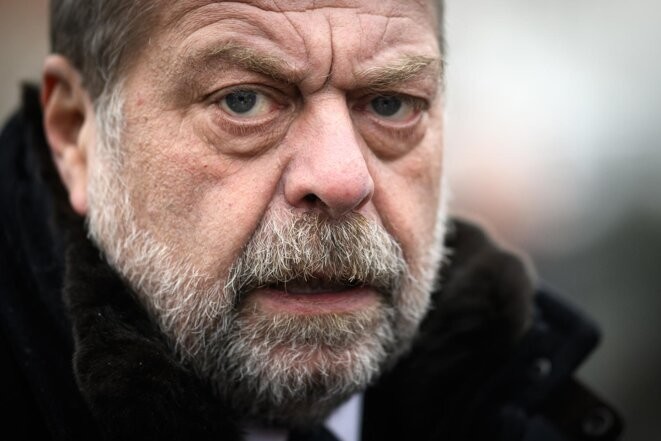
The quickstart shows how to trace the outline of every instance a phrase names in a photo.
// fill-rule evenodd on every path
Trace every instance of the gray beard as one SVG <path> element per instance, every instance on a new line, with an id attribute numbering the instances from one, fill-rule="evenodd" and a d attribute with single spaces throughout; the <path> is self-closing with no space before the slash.
<path id="1" fill-rule="evenodd" d="M 318 422 L 347 397 L 371 383 L 394 353 L 405 347 L 405 342 L 396 335 L 411 334 L 401 329 L 396 333 L 398 315 L 394 303 L 393 293 L 398 292 L 408 273 L 399 245 L 383 230 L 356 213 L 341 220 L 329 219 L 322 215 L 311 213 L 295 216 L 280 213 L 266 216 L 230 270 L 223 292 L 225 297 L 234 300 L 230 320 L 218 316 L 222 326 L 205 326 L 211 333 L 204 339 L 212 343 L 203 346 L 188 358 L 203 376 L 210 379 L 220 396 L 226 397 L 242 414 L 269 424 L 302 426 Z M 307 282 L 344 286 L 367 285 L 381 293 L 378 305 L 351 313 L 308 315 L 264 313 L 250 301 L 249 293 L 256 288 Z"/>
<path id="2" fill-rule="evenodd" d="M 248 419 L 267 424 L 305 426 L 321 421 L 343 401 L 356 392 L 363 390 L 408 349 L 427 310 L 441 259 L 444 215 L 440 215 L 434 242 L 413 266 L 408 265 L 398 244 L 382 227 L 355 213 L 338 221 L 314 213 L 298 216 L 285 212 L 267 214 L 225 278 L 197 267 L 190 256 L 178 256 L 168 244 L 158 242 L 148 229 L 140 229 L 133 213 L 129 191 L 119 177 L 122 170 L 100 152 L 90 175 L 88 228 L 90 237 L 104 253 L 108 261 L 128 282 L 170 341 L 174 352 L 204 380 L 209 382 L 219 396 Z M 325 283 L 348 286 L 367 285 L 380 292 L 380 301 L 372 307 L 357 312 L 303 316 L 292 314 L 266 314 L 250 302 L 250 292 L 256 288 L 289 283 L 302 283 L 319 278 Z"/>
<path id="3" fill-rule="evenodd" d="M 303 317 L 260 315 L 248 315 L 235 321 L 221 352 L 223 363 L 215 368 L 212 377 L 220 395 L 228 398 L 234 407 L 249 418 L 263 424 L 304 427 L 320 422 L 343 401 L 372 382 L 383 368 L 385 361 L 396 349 L 395 339 L 388 309 L 369 313 L 360 313 Z"/>

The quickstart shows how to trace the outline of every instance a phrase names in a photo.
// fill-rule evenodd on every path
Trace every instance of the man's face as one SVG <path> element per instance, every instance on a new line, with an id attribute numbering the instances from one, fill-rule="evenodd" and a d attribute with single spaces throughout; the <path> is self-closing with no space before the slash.
<path id="1" fill-rule="evenodd" d="M 117 146 L 103 138 L 90 155 L 90 230 L 111 261 L 133 286 L 187 361 L 204 376 L 214 380 L 220 394 L 245 402 L 246 410 L 280 422 L 322 417 L 339 400 L 365 385 L 409 342 L 425 311 L 440 257 L 441 214 L 442 104 L 440 86 L 440 53 L 437 41 L 435 12 L 431 2 L 373 0 L 369 1 L 229 2 L 180 2 L 164 11 L 148 43 L 127 69 L 122 86 L 123 129 Z"/>

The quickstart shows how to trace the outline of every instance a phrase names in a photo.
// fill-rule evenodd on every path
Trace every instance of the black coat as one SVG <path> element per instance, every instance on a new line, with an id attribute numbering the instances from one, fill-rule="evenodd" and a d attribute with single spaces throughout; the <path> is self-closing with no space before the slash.
<path id="1" fill-rule="evenodd" d="M 23 108 L 8 122 L 0 138 L 0 412 L 4 434 L 18 433 L 17 439 L 78 439 L 239 440 L 242 436 L 234 409 L 211 395 L 210 388 L 174 359 L 163 337 L 116 273 L 101 259 L 99 251 L 85 238 L 83 221 L 68 208 L 66 196 L 50 160 L 41 126 L 41 114 L 35 90 L 25 89 Z M 494 246 L 475 226 L 453 220 L 446 242 L 452 254 L 441 275 L 442 290 L 433 294 L 433 305 L 409 354 L 365 392 L 362 438 L 367 441 L 400 440 L 545 440 L 615 440 L 623 427 L 617 414 L 572 377 L 575 370 L 596 345 L 599 335 L 592 321 L 545 290 L 535 289 L 521 261 Z"/>

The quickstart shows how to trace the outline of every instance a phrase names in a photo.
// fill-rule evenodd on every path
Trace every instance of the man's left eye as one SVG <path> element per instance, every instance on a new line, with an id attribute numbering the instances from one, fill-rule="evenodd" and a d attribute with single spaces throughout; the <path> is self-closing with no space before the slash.
<path id="1" fill-rule="evenodd" d="M 263 116 L 271 111 L 274 104 L 272 99 L 268 97 L 263 93 L 249 89 L 242 89 L 233 91 L 227 94 L 220 99 L 220 107 L 229 114 L 236 117 L 242 117 L 246 118 Z"/>
<path id="2" fill-rule="evenodd" d="M 368 105 L 368 109 L 374 114 L 380 118 L 395 121 L 405 121 L 411 118 L 419 110 L 411 100 L 395 95 L 380 95 L 371 99 Z"/>

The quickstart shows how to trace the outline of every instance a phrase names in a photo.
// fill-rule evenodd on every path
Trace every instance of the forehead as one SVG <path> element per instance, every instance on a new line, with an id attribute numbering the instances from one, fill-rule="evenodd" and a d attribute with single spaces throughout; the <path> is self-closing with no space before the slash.
<path id="1" fill-rule="evenodd" d="M 352 11 L 358 14 L 367 14 L 380 15 L 386 17 L 409 16 L 423 21 L 427 19 L 436 20 L 439 0 L 287 0 L 283 1 L 273 0 L 234 0 L 230 1 L 190 0 L 165 2 L 162 8 L 162 15 L 165 19 L 162 23 L 168 26 L 178 21 L 195 10 L 217 6 L 232 8 L 242 5 L 254 7 L 264 12 L 287 13 L 304 13 L 324 11 L 328 12 L 340 10 Z"/>
<path id="2" fill-rule="evenodd" d="M 436 36 L 436 9 L 432 0 L 408 0 L 316 1 L 298 0 L 281 2 L 261 0 L 245 0 L 214 2 L 197 0 L 165 4 L 158 25 L 154 33 L 151 49 L 160 49 L 162 56 L 170 59 L 159 62 L 174 65 L 173 57 L 180 60 L 195 53 L 213 52 L 214 47 L 233 45 L 253 48 L 298 68 L 321 75 L 330 76 L 349 70 L 363 70 L 385 58 L 407 55 L 437 57 L 440 53 Z"/>

